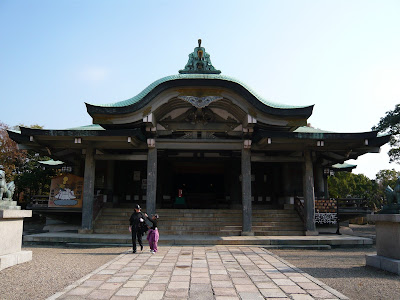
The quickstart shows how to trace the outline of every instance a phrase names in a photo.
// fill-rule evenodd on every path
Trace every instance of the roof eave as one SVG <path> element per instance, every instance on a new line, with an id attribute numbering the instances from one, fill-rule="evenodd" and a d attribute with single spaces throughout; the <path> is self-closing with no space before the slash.
<path id="1" fill-rule="evenodd" d="M 191 78 L 189 79 L 180 79 L 168 80 L 157 85 L 143 97 L 140 101 L 124 106 L 102 106 L 85 103 L 88 114 L 93 118 L 99 115 L 121 115 L 135 112 L 141 109 L 151 102 L 154 98 L 162 92 L 170 88 L 193 86 L 220 86 L 228 88 L 236 92 L 249 102 L 254 107 L 265 113 L 276 116 L 294 117 L 305 118 L 309 118 L 313 111 L 314 105 L 291 108 L 282 108 L 270 106 L 261 102 L 255 95 L 242 85 L 236 82 L 216 78 L 212 79 L 198 78 L 195 79 Z"/>

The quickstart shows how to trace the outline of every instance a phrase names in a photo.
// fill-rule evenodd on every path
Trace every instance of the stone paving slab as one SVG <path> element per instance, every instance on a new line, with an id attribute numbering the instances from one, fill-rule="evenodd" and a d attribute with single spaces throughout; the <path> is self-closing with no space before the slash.
<path id="1" fill-rule="evenodd" d="M 251 300 L 262 299 L 296 299 L 300 300 L 317 299 L 348 299 L 347 297 L 265 249 L 253 246 L 163 246 L 158 253 L 142 252 L 134 254 L 127 251 L 114 259 L 58 293 L 48 298 L 48 300 L 93 299 L 117 300 L 122 299 L 154 300 L 161 299 L 194 299 L 198 300 L 225 299 L 247 299 Z"/>
<path id="2" fill-rule="evenodd" d="M 177 246 L 188 245 L 210 246 L 219 245 L 234 245 L 238 246 L 243 245 L 252 246 L 263 245 L 268 247 L 297 246 L 305 246 L 307 245 L 311 247 L 324 246 L 328 245 L 333 247 L 348 246 L 369 246 L 373 244 L 373 239 L 347 235 L 334 235 L 305 236 L 223 236 L 191 235 L 162 235 L 159 241 L 159 245 L 173 245 Z M 23 236 L 23 240 L 25 244 L 67 244 L 78 245 L 83 244 L 125 246 L 131 246 L 131 236 L 128 234 L 124 235 L 118 234 L 85 234 L 66 232 L 50 232 L 46 233 L 27 235 Z"/>

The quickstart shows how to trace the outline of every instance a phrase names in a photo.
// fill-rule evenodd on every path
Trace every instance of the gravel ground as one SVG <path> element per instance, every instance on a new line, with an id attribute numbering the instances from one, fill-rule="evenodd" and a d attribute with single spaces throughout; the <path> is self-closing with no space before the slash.
<path id="1" fill-rule="evenodd" d="M 400 276 L 388 272 L 365 266 L 365 254 L 376 254 L 376 248 L 360 249 L 355 248 L 353 249 L 311 250 L 281 250 L 267 249 L 316 278 L 345 295 L 354 300 L 376 299 L 389 300 L 400 300 Z"/>
<path id="2" fill-rule="evenodd" d="M 61 291 L 67 286 L 116 257 L 129 248 L 91 248 L 87 249 L 46 247 L 24 247 L 23 250 L 28 250 L 32 251 L 33 257 L 32 261 L 11 267 L 0 271 L 0 300 L 43 300 L 57 292 Z"/>

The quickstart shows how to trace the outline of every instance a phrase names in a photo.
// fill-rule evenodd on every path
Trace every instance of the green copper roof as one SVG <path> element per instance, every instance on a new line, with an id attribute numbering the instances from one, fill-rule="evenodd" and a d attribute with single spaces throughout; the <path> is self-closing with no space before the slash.
<path id="1" fill-rule="evenodd" d="M 65 163 L 62 161 L 56 160 L 56 161 L 52 159 L 45 161 L 37 161 L 41 164 L 49 166 L 57 166 L 62 165 Z"/>
<path id="2" fill-rule="evenodd" d="M 293 131 L 295 132 L 304 133 L 332 133 L 334 132 L 322 130 L 320 129 L 307 126 L 302 126 Z"/>
<path id="3" fill-rule="evenodd" d="M 357 165 L 347 163 L 339 164 L 340 163 L 332 165 L 332 168 L 335 169 L 352 169 L 357 167 Z"/>
<path id="4" fill-rule="evenodd" d="M 113 103 L 96 105 L 94 106 L 109 107 L 122 107 L 132 105 L 139 102 L 142 99 L 151 91 L 157 86 L 165 82 L 170 81 L 176 80 L 197 79 L 216 80 L 220 80 L 229 81 L 240 85 L 246 89 L 261 102 L 266 105 L 275 108 L 288 109 L 303 108 L 307 106 L 294 106 L 276 103 L 263 98 L 255 92 L 255 91 L 239 80 L 232 77 L 218 74 L 179 74 L 167 76 L 157 80 L 152 83 L 141 92 L 137 95 L 129 99 Z"/>
<path id="5" fill-rule="evenodd" d="M 105 130 L 104 128 L 97 124 L 91 124 L 89 125 L 81 126 L 72 128 L 68 128 L 64 130 Z"/>

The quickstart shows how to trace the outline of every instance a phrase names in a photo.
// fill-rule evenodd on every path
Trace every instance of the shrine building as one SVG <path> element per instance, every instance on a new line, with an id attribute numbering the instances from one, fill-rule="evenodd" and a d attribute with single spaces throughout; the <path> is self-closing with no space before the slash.
<path id="1" fill-rule="evenodd" d="M 315 219 L 315 199 L 329 199 L 327 187 L 327 174 L 348 159 L 355 159 L 366 153 L 377 153 L 382 145 L 388 142 L 390 136 L 379 136 L 376 131 L 357 133 L 340 133 L 324 131 L 307 126 L 307 121 L 313 111 L 313 106 L 292 106 L 272 102 L 260 96 L 240 80 L 224 75 L 211 64 L 210 56 L 200 44 L 189 55 L 188 62 L 179 73 L 156 80 L 137 95 L 129 99 L 109 104 L 86 104 L 87 110 L 92 119 L 92 125 L 60 130 L 22 128 L 18 131 L 9 131 L 9 136 L 19 144 L 20 149 L 31 149 L 45 154 L 71 168 L 73 175 L 83 178 L 82 205 L 82 232 L 92 232 L 94 227 L 94 212 L 97 208 L 96 200 L 100 195 L 101 209 L 124 207 L 130 208 L 138 202 L 149 214 L 165 210 L 236 210 L 240 212 L 240 230 L 237 234 L 254 235 L 253 213 L 259 211 L 266 215 L 272 210 L 294 209 L 294 198 L 302 199 L 304 204 L 304 234 L 317 234 Z"/>

